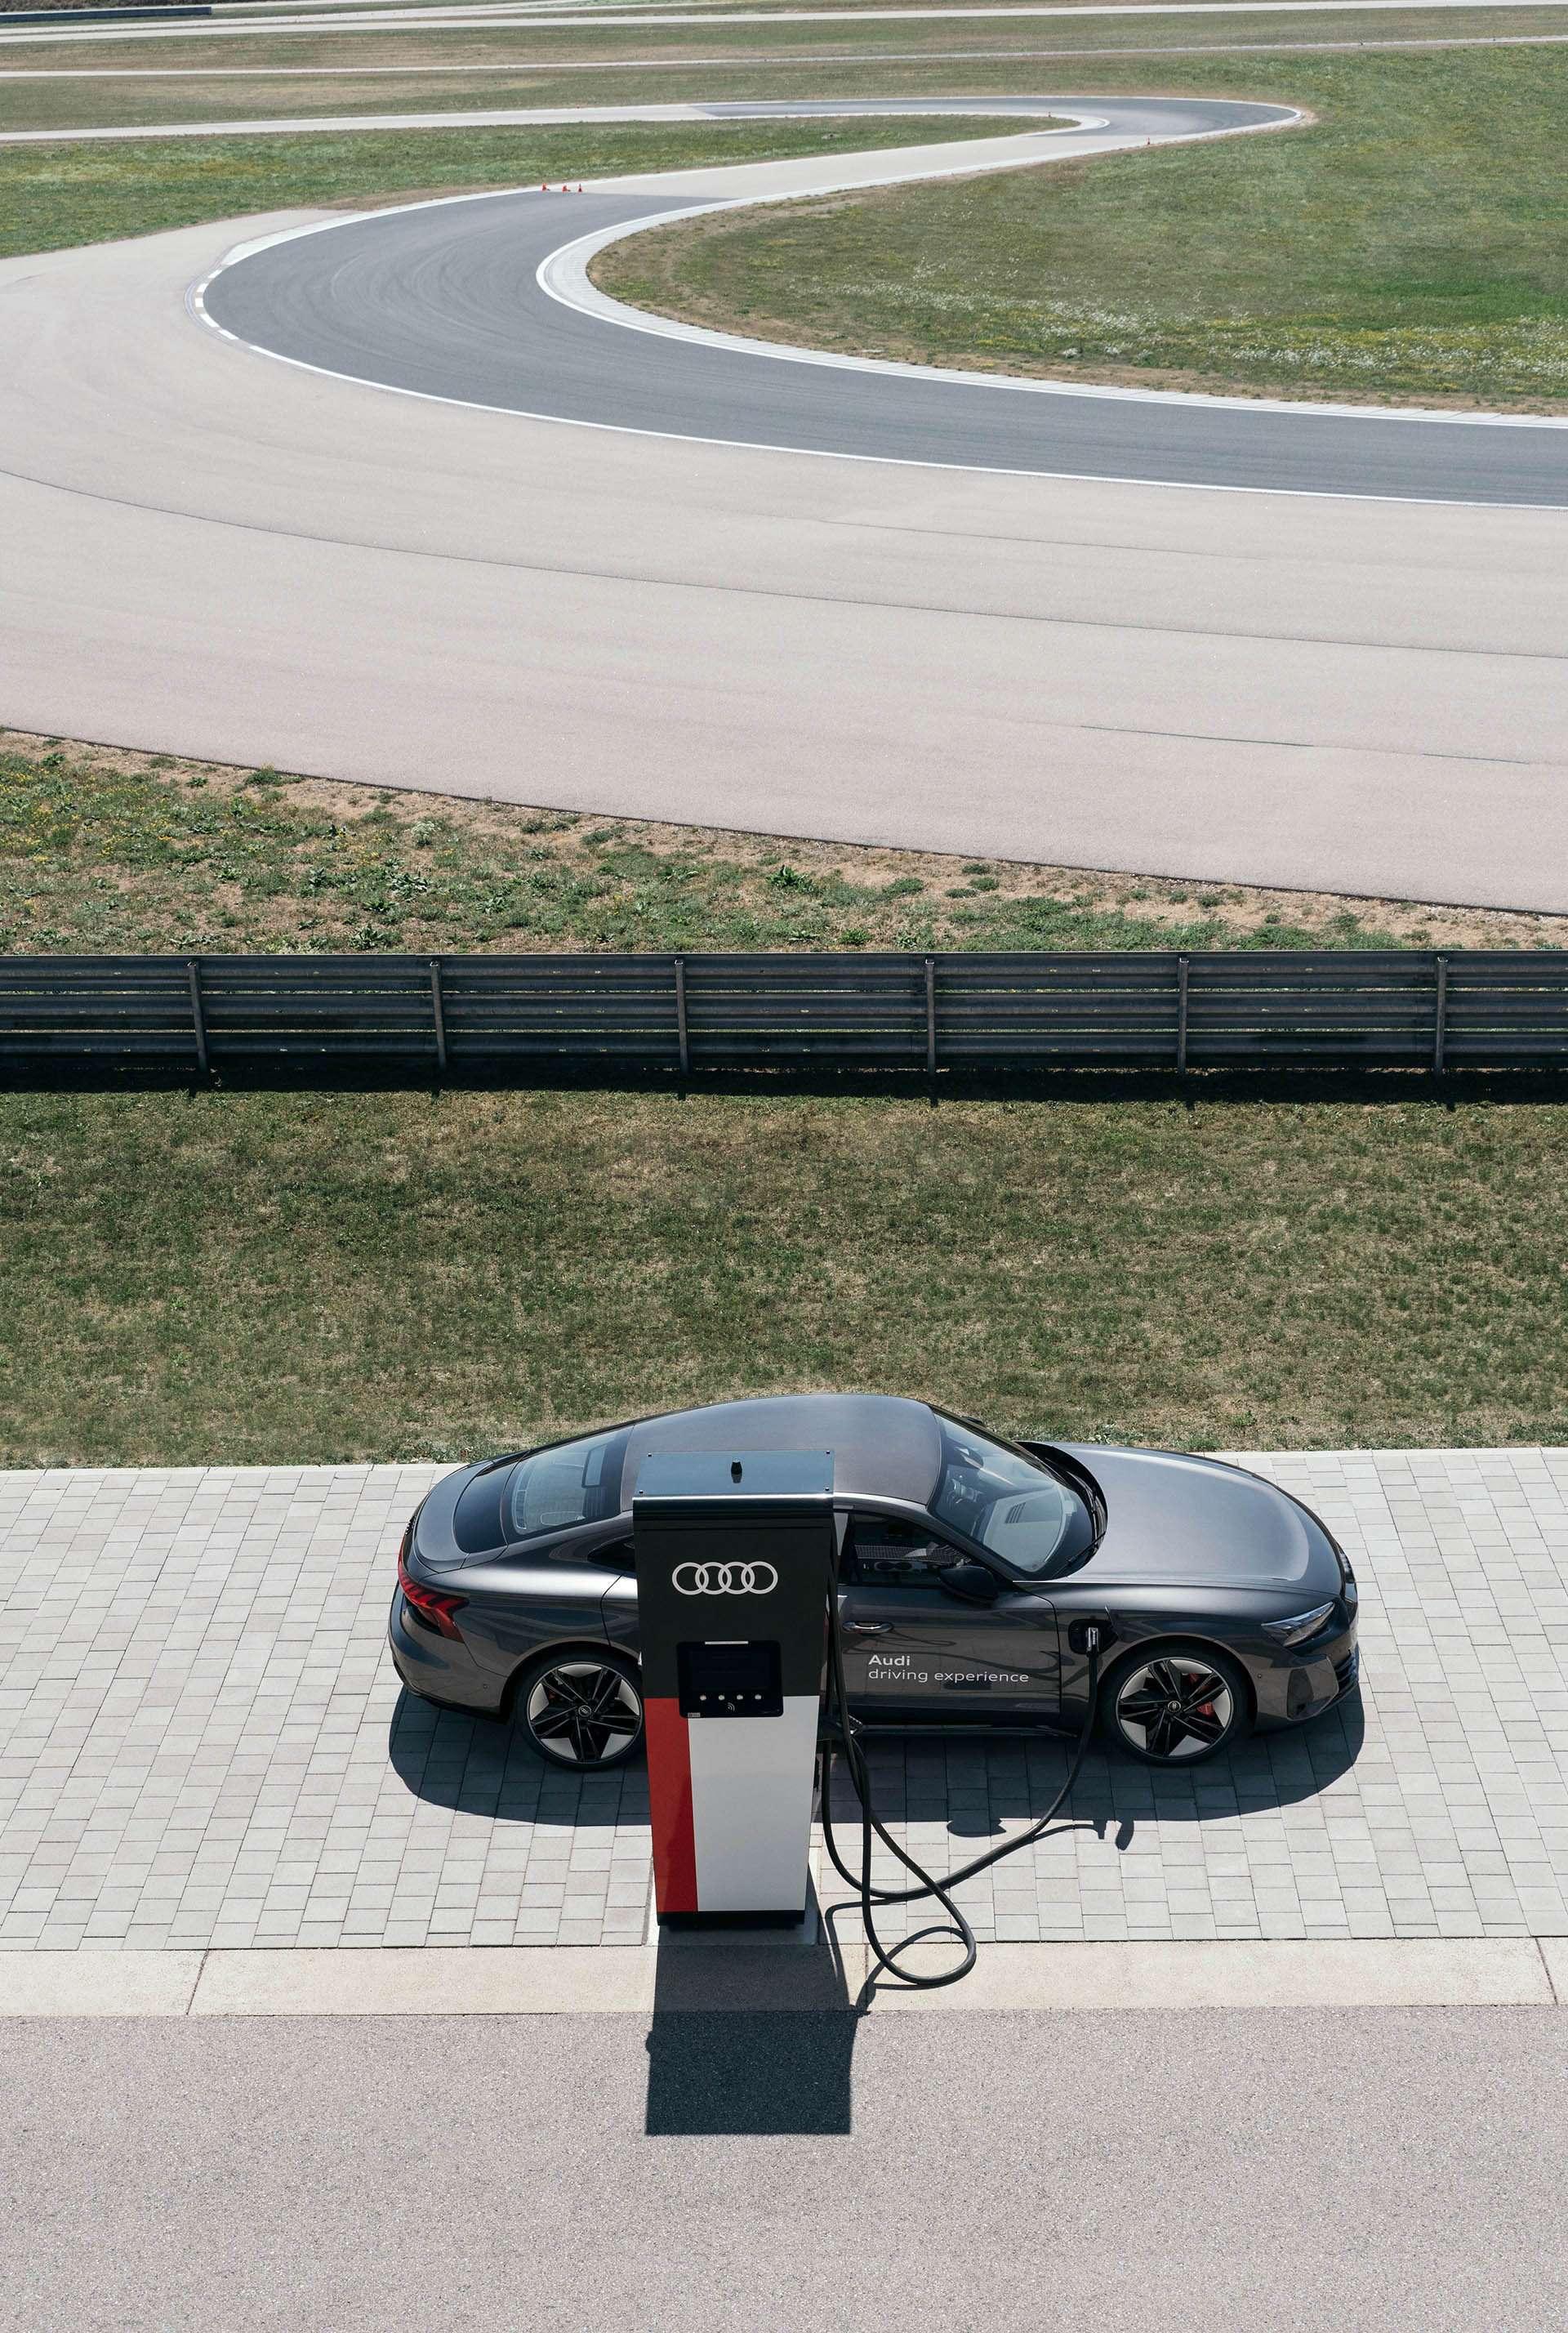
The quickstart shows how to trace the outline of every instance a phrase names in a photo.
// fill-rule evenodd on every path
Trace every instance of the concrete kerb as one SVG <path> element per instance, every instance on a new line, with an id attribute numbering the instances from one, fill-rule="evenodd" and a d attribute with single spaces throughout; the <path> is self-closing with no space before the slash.
<path id="1" fill-rule="evenodd" d="M 958 1986 L 915 1992 L 885 1980 L 870 1986 L 869 1954 L 858 1940 L 812 1951 L 751 1941 L 702 1952 L 670 1938 L 626 1951 L 588 1946 L 14 1953 L 0 1955 L 0 2017 L 383 2016 L 617 2014 L 766 2011 L 980 2013 L 1525 2006 L 1568 2006 L 1568 1939 L 1503 1939 L 988 1944 L 973 1973 Z M 914 1968 L 932 1973 L 944 1963 L 940 1946 L 911 1957 Z"/>

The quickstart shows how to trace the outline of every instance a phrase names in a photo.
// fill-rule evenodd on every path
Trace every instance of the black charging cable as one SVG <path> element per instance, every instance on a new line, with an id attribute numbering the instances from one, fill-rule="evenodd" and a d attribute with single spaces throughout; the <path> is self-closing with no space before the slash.
<path id="1" fill-rule="evenodd" d="M 835 1593 L 830 1593 L 828 1629 L 829 1728 L 820 1752 L 819 1791 L 824 1837 L 834 1868 L 858 1896 L 865 1933 L 878 1967 L 913 1989 L 935 1989 L 961 1981 L 977 1963 L 977 1944 L 972 1927 L 950 1891 L 972 1877 L 1039 1839 L 1060 1812 L 1081 1771 L 1097 1714 L 1101 1628 L 1092 1622 L 1085 1628 L 1088 1698 L 1085 1722 L 1063 1782 L 1047 1812 L 1017 1839 L 1008 1839 L 940 1879 L 933 1877 L 892 1838 L 875 1812 L 861 1739 L 863 1729 L 849 1713 Z M 834 1835 L 830 1801 L 834 1712 L 847 1770 L 861 1805 L 862 1866 L 858 1877 L 843 1861 Z M 932 1897 L 948 1917 L 928 1925 L 888 1948 L 877 1936 L 873 1906 L 912 1903 Z M 936 1974 L 917 1974 L 901 1964 L 901 1956 L 923 1940 L 949 1935 L 962 1946 L 963 1957 L 956 1966 Z M 875 1887 L 871 1872 L 874 1834 L 919 1884 L 902 1890 Z"/>

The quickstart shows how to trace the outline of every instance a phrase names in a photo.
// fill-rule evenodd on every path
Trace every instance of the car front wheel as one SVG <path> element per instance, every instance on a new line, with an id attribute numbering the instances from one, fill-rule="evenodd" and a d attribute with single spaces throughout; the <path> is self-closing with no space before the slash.
<path id="1" fill-rule="evenodd" d="M 520 1682 L 513 1700 L 513 1723 L 531 1750 L 547 1764 L 576 1770 L 603 1771 L 627 1762 L 643 1739 L 643 1705 L 637 1666 L 618 1652 L 549 1656 L 531 1666 Z"/>
<path id="2" fill-rule="evenodd" d="M 1110 1735 L 1138 1760 L 1162 1767 L 1186 1765 L 1214 1756 L 1243 1737 L 1248 1723 L 1248 1700 L 1239 1670 L 1224 1656 L 1194 1644 L 1177 1643 L 1132 1656 L 1107 1680 L 1103 1704 L 1104 1723 Z"/>

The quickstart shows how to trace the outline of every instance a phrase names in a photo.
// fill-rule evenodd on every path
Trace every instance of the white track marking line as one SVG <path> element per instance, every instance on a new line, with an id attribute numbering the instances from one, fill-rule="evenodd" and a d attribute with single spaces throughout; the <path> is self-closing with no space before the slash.
<path id="1" fill-rule="evenodd" d="M 1010 392 L 1134 403 L 1324 418 L 1511 427 L 1568 428 L 1568 417 L 1473 413 L 1415 407 L 1389 408 L 1149 389 L 975 372 L 845 355 L 716 331 L 621 303 L 592 284 L 586 269 L 593 257 L 619 240 L 710 212 L 753 202 L 810 199 L 804 193 L 787 197 L 741 197 L 604 229 L 563 246 L 542 261 L 535 275 L 541 289 L 565 305 L 628 329 L 735 352 L 855 371 L 951 382 Z M 1189 139 L 1162 139 L 1162 145 L 1249 133 L 1239 130 L 1201 133 Z M 1139 141 L 1105 139 L 1098 148 L 1085 147 L 1075 151 L 1119 151 Z M 1295 125 L 1283 122 L 1250 126 L 1257 130 Z"/>

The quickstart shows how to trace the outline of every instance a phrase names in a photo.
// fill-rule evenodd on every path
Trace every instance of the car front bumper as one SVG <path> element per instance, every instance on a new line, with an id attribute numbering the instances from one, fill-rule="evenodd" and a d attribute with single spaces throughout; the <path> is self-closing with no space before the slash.
<path id="1" fill-rule="evenodd" d="M 1355 1691 L 1359 1677 L 1360 1657 L 1356 1622 L 1353 1618 L 1349 1626 L 1325 1639 L 1299 1648 L 1270 1649 L 1267 1656 L 1249 1660 L 1257 1706 L 1257 1723 L 1263 1729 L 1308 1723 Z"/>

